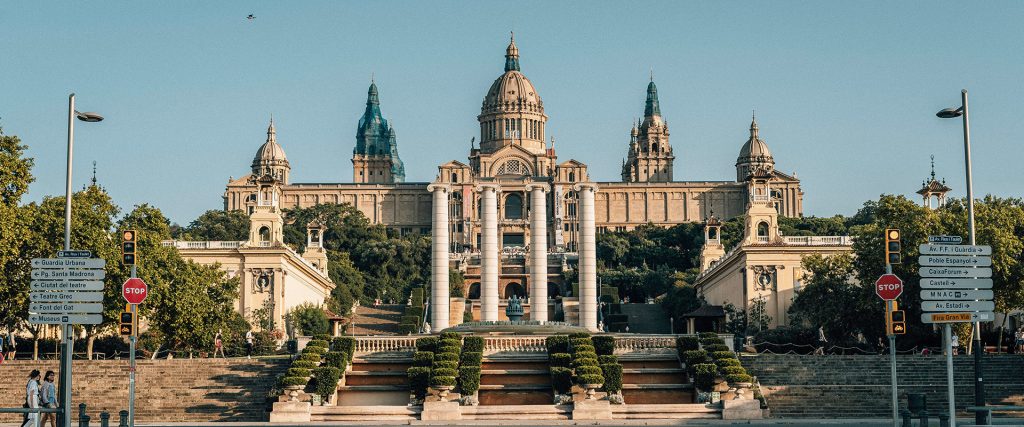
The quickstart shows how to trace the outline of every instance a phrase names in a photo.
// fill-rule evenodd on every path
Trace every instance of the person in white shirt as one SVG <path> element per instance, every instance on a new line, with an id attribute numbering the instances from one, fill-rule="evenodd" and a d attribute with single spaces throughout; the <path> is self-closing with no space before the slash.
<path id="1" fill-rule="evenodd" d="M 38 381 L 40 376 L 40 371 L 35 369 L 30 372 L 28 382 L 26 386 L 25 408 L 39 408 L 39 385 Z M 22 427 L 36 426 L 39 415 L 39 413 L 29 413 L 24 417 L 24 421 Z"/>
<path id="2" fill-rule="evenodd" d="M 246 342 L 246 354 L 247 358 L 251 358 L 252 353 L 254 345 L 254 338 L 253 334 L 251 330 L 247 331 L 245 336 Z"/>
<path id="3" fill-rule="evenodd" d="M 959 339 L 958 335 L 952 333 L 951 340 L 952 354 L 954 355 L 958 355 Z"/>

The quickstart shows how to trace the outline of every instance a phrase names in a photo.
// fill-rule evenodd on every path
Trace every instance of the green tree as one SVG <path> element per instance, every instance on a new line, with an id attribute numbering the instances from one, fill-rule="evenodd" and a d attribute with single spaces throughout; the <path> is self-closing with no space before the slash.
<path id="1" fill-rule="evenodd" d="M 16 136 L 3 134 L 3 130 L 0 126 L 0 268 L 0 282 L 5 283 L 0 288 L 0 326 L 9 331 L 15 328 L 25 319 L 27 311 L 28 279 L 30 272 L 29 258 L 24 254 L 25 244 L 31 233 L 30 225 L 33 219 L 34 209 L 21 206 L 21 200 L 35 178 L 30 173 L 35 161 L 24 153 L 28 147 Z"/>
<path id="2" fill-rule="evenodd" d="M 240 241 L 247 240 L 250 228 L 250 217 L 242 211 L 236 210 L 229 211 L 219 210 L 209 210 L 204 213 L 186 227 L 182 228 L 174 234 L 175 238 L 185 240 L 208 241 Z"/>
<path id="3" fill-rule="evenodd" d="M 450 269 L 449 274 L 449 289 L 450 297 L 455 298 L 461 298 L 465 297 L 464 287 L 465 279 L 461 271 L 457 269 Z"/>
<path id="4" fill-rule="evenodd" d="M 857 334 L 880 328 L 881 317 L 866 316 L 865 313 L 879 312 L 877 296 L 873 297 L 873 288 L 866 286 L 861 282 L 851 280 L 854 274 L 853 265 L 853 256 L 849 254 L 840 254 L 829 256 L 814 254 L 803 258 L 802 265 L 806 275 L 805 285 L 796 296 L 789 310 L 792 325 L 803 325 L 813 328 L 822 327 L 827 336 L 834 341 L 849 341 L 855 339 Z"/>
<path id="5" fill-rule="evenodd" d="M 314 336 L 319 335 L 328 334 L 330 329 L 328 320 L 325 313 L 321 307 L 310 303 L 304 303 L 291 309 L 286 315 L 289 322 L 296 329 L 296 335 Z"/>

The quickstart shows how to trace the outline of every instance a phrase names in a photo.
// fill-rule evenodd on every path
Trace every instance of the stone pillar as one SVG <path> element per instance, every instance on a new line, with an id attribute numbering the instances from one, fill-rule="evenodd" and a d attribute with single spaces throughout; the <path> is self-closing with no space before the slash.
<path id="1" fill-rule="evenodd" d="M 596 273 L 596 240 L 595 217 L 595 203 L 594 198 L 598 187 L 593 183 L 581 183 L 574 186 L 580 199 L 578 204 L 580 229 L 579 236 L 579 271 L 580 325 L 592 331 L 597 331 L 597 298 Z"/>
<path id="2" fill-rule="evenodd" d="M 548 284 L 547 271 L 547 223 L 546 194 L 549 185 L 541 183 L 532 183 L 526 186 L 526 190 L 530 193 L 530 274 L 529 278 L 530 284 L 530 320 L 545 322 L 548 321 L 548 305 L 547 288 Z"/>
<path id="3" fill-rule="evenodd" d="M 432 333 L 437 333 L 449 326 L 449 241 L 450 233 L 448 209 L 448 202 L 450 187 L 446 185 L 432 184 L 427 189 L 433 194 L 432 213 L 432 261 L 430 310 L 431 314 L 430 324 Z"/>
<path id="4" fill-rule="evenodd" d="M 498 281 L 500 267 L 499 262 L 498 224 L 497 203 L 497 192 L 500 187 L 496 184 L 481 184 L 477 188 L 481 195 L 482 202 L 481 223 L 481 321 L 497 321 L 499 300 Z"/>

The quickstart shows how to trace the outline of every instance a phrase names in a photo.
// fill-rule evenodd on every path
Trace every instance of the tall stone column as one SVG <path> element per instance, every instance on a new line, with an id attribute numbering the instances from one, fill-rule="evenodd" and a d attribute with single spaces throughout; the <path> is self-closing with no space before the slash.
<path id="1" fill-rule="evenodd" d="M 597 306 L 596 265 L 596 239 L 595 216 L 595 205 L 594 198 L 598 187 L 593 183 L 581 183 L 574 186 L 579 198 L 579 221 L 580 225 L 579 240 L 579 258 L 580 322 L 582 326 L 593 331 L 597 331 Z"/>
<path id="2" fill-rule="evenodd" d="M 526 190 L 530 193 L 530 277 L 530 320 L 545 322 L 548 321 L 547 274 L 547 222 L 546 195 L 549 185 L 541 183 L 532 183 L 526 186 Z"/>
<path id="3" fill-rule="evenodd" d="M 430 308 L 431 314 L 430 324 L 432 333 L 437 333 L 449 326 L 449 239 L 450 239 L 448 202 L 450 187 L 442 184 L 431 184 L 427 190 L 433 193 L 432 214 L 432 243 L 431 304 Z"/>
<path id="4" fill-rule="evenodd" d="M 481 321 L 497 321 L 499 300 L 498 285 L 498 279 L 500 267 L 499 262 L 498 223 L 497 202 L 497 192 L 500 187 L 496 184 L 481 184 L 477 188 L 481 195 L 482 202 L 481 223 Z"/>

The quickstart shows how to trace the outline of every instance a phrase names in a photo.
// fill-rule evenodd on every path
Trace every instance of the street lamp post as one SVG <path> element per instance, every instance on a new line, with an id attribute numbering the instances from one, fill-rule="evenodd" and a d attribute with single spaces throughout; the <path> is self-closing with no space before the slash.
<path id="1" fill-rule="evenodd" d="M 74 132 L 74 118 L 86 122 L 98 122 L 103 120 L 102 116 L 93 112 L 79 112 L 75 110 L 75 93 L 70 93 L 69 98 L 68 125 L 68 137 L 66 171 L 66 189 L 65 212 L 64 241 L 63 249 L 67 251 L 71 250 L 70 239 L 71 234 L 72 176 Z M 59 396 L 63 408 L 61 424 L 65 427 L 71 427 L 71 415 L 72 399 L 71 384 L 72 380 L 71 369 L 73 346 L 73 325 L 63 323 L 61 331 L 64 339 L 60 367 L 60 374 L 61 378 Z"/>
<path id="2" fill-rule="evenodd" d="M 945 108 L 935 115 L 940 118 L 956 118 L 962 116 L 963 124 L 966 182 L 968 217 L 969 245 L 976 245 L 973 187 L 972 182 L 972 169 L 968 104 L 968 91 L 964 88 L 961 92 L 962 98 L 962 105 L 958 108 Z M 975 322 L 974 329 L 974 342 L 975 380 L 975 406 L 986 406 L 985 397 L 982 366 L 982 355 L 983 351 L 980 332 L 980 322 Z M 979 410 L 976 414 L 976 424 L 981 425 L 985 423 L 985 414 Z"/>

